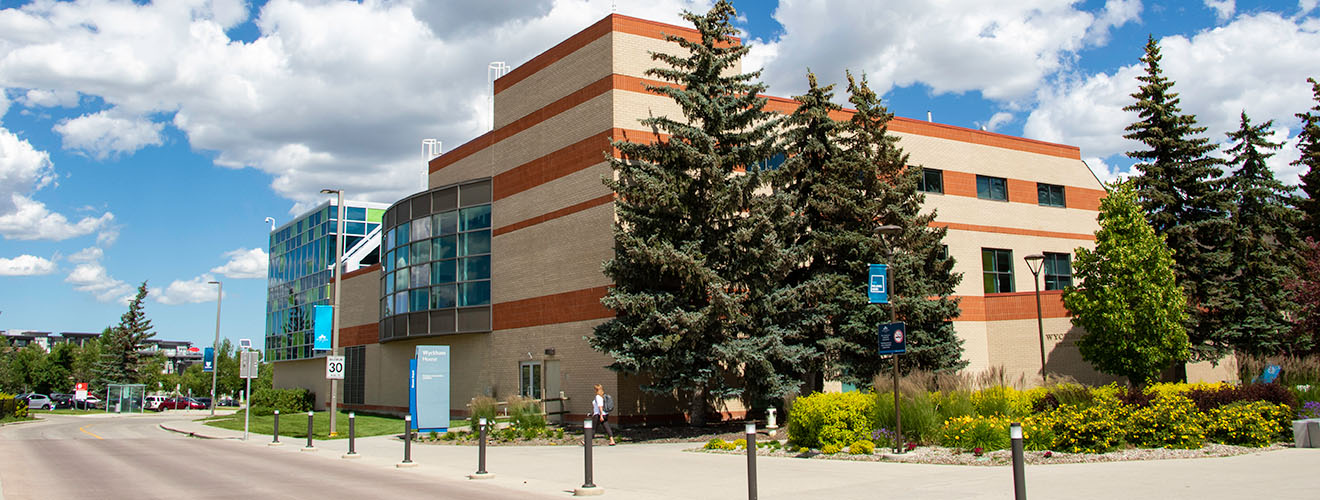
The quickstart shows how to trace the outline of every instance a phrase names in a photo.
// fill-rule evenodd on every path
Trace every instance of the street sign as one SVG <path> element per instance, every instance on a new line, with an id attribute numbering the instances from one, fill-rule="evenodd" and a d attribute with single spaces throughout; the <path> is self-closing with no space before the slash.
<path id="1" fill-rule="evenodd" d="M 884 304 L 888 303 L 889 287 L 889 282 L 887 270 L 887 266 L 883 264 L 869 264 L 868 295 L 869 303 L 876 304 Z"/>
<path id="2" fill-rule="evenodd" d="M 343 380 L 345 377 L 345 356 L 326 356 L 326 379 L 337 380 Z"/>
<path id="3" fill-rule="evenodd" d="M 240 378 L 249 379 L 258 378 L 260 353 L 259 351 L 242 351 L 240 354 Z"/>
<path id="4" fill-rule="evenodd" d="M 906 351 L 906 328 L 904 322 L 897 322 L 880 325 L 878 332 L 878 353 L 882 355 L 887 354 L 904 354 Z"/>
<path id="5" fill-rule="evenodd" d="M 88 392 L 88 383 L 75 383 L 75 400 L 82 401 L 86 400 Z"/>
<path id="6" fill-rule="evenodd" d="M 319 350 L 328 350 L 332 349 L 332 327 L 334 310 L 333 306 L 323 305 L 314 305 L 314 349 Z"/>
<path id="7" fill-rule="evenodd" d="M 203 372 L 210 372 L 214 370 L 214 348 L 210 347 L 206 347 L 203 352 Z"/>

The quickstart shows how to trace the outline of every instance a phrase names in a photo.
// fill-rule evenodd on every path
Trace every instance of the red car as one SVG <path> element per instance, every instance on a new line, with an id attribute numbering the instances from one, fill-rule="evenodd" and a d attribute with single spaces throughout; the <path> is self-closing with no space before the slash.
<path id="1" fill-rule="evenodd" d="M 191 398 L 181 397 L 174 397 L 166 400 L 160 403 L 155 409 L 158 411 L 162 411 L 168 409 L 204 409 L 208 408 L 204 405 Z"/>

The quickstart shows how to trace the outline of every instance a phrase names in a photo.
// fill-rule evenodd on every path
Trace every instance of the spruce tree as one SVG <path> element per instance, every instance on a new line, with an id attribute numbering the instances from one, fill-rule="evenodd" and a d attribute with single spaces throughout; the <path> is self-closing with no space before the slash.
<path id="1" fill-rule="evenodd" d="M 1304 239 L 1311 238 L 1320 241 L 1320 82 L 1313 78 L 1308 78 L 1308 82 L 1312 85 L 1313 99 L 1316 105 L 1307 112 L 1295 114 L 1302 121 L 1298 147 L 1301 154 L 1292 164 L 1301 168 L 1300 187 L 1306 197 L 1297 199 L 1296 204 L 1304 216 L 1299 229 L 1299 236 Z"/>
<path id="2" fill-rule="evenodd" d="M 1291 190 L 1276 179 L 1266 162 L 1282 145 L 1267 141 L 1266 135 L 1272 121 L 1253 126 L 1243 111 L 1238 131 L 1227 133 L 1234 145 L 1225 152 L 1231 156 L 1230 164 L 1236 167 L 1228 179 L 1235 203 L 1232 218 L 1232 257 L 1236 269 L 1228 289 L 1231 298 L 1227 312 L 1227 340 L 1237 351 L 1257 355 L 1274 355 L 1285 349 L 1289 342 L 1296 307 L 1285 287 L 1286 281 L 1297 273 L 1299 243 L 1295 228 L 1300 218 L 1298 212 L 1288 205 Z"/>
<path id="3" fill-rule="evenodd" d="M 140 351 L 154 335 L 151 322 L 145 315 L 144 306 L 145 299 L 148 293 L 146 280 L 140 284 L 134 298 L 130 300 L 127 311 L 121 317 L 119 325 L 108 328 L 103 332 L 101 342 L 103 349 L 101 361 L 98 365 L 98 380 L 104 384 L 139 383 L 142 378 L 141 369 L 143 358 Z"/>
<path id="4" fill-rule="evenodd" d="M 1189 311 L 1187 329 L 1195 360 L 1218 359 L 1230 346 L 1224 312 L 1231 307 L 1227 282 L 1231 267 L 1228 245 L 1230 197 L 1222 181 L 1221 161 L 1210 156 L 1216 147 L 1200 135 L 1207 129 L 1198 126 L 1194 115 L 1181 113 L 1178 94 L 1172 91 L 1174 82 L 1162 75 L 1159 46 L 1151 36 L 1141 61 L 1146 64 L 1146 74 L 1137 78 L 1142 84 L 1138 92 L 1130 95 L 1137 100 L 1123 110 L 1138 112 L 1139 120 L 1127 126 L 1125 138 L 1139 141 L 1146 149 L 1126 153 L 1138 162 L 1134 166 L 1139 173 L 1133 179 L 1140 202 L 1157 234 L 1162 235 L 1173 254 L 1175 275 L 1185 291 Z"/>
<path id="5" fill-rule="evenodd" d="M 1101 203 L 1099 217 L 1100 229 L 1096 234 L 1095 249 L 1077 248 L 1075 270 L 1081 285 L 1066 288 L 1063 298 L 1073 324 L 1087 331 L 1077 344 L 1082 357 L 1101 372 L 1127 377 L 1130 383 L 1141 385 L 1153 380 L 1163 368 L 1186 359 L 1190 349 L 1184 326 L 1187 314 L 1185 296 L 1176 279 L 1170 250 L 1147 222 L 1138 204 L 1136 191 L 1130 181 L 1114 185 Z"/>
<path id="6" fill-rule="evenodd" d="M 729 74 L 749 48 L 731 39 L 738 31 L 730 23 L 737 13 L 727 1 L 721 0 L 706 14 L 683 13 L 701 35 L 698 42 L 671 35 L 665 39 L 681 46 L 687 54 L 652 53 L 652 58 L 665 64 L 646 73 L 672 85 L 647 86 L 652 91 L 669 97 L 682 108 L 682 118 L 659 116 L 642 120 L 643 125 L 670 137 L 651 144 L 615 142 L 623 158 L 610 160 L 617 178 L 605 181 L 616 193 L 615 256 L 604 264 L 604 272 L 615 284 L 601 302 L 617 315 L 596 328 L 590 345 L 615 359 L 609 367 L 620 372 L 643 374 L 649 382 L 641 388 L 654 393 L 680 393 L 689 397 L 691 423 L 704 424 L 706 400 L 740 395 L 744 388 L 739 366 L 763 371 L 775 365 L 760 361 L 790 354 L 791 349 L 779 349 L 777 339 L 767 338 L 755 317 L 757 303 L 749 291 L 763 288 L 770 267 L 779 266 L 773 229 L 764 215 L 751 211 L 756 190 L 762 183 L 755 166 L 765 162 L 772 150 L 771 129 L 776 125 L 764 108 L 759 73 Z"/>
<path id="7" fill-rule="evenodd" d="M 1302 248 L 1302 263 L 1297 278 L 1288 280 L 1287 287 L 1291 294 L 1292 299 L 1299 309 L 1290 343 L 1286 348 L 1289 353 L 1298 355 L 1320 351 L 1320 241 L 1307 237 Z"/>

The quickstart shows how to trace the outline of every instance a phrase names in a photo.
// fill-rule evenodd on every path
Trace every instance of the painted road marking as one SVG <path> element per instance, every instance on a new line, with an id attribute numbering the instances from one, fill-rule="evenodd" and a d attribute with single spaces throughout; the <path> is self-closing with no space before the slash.
<path id="1" fill-rule="evenodd" d="M 82 426 L 84 427 L 79 427 L 79 430 L 84 433 L 89 435 L 99 440 L 103 440 L 104 439 L 100 436 L 87 430 L 86 431 L 86 426 Z"/>

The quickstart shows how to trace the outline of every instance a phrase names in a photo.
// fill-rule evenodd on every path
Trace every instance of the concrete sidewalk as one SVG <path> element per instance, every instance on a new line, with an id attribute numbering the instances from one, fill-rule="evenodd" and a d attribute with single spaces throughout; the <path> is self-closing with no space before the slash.
<path id="1" fill-rule="evenodd" d="M 1108 499 L 1119 498 L 1181 498 L 1201 500 L 1255 498 L 1315 498 L 1320 488 L 1320 449 L 1291 449 L 1222 458 L 1027 466 L 1027 490 L 1032 498 Z M 900 497 L 906 499 L 1001 499 L 1013 496 L 1011 468 L 886 463 L 837 460 L 758 457 L 758 494 L 762 499 Z M 611 498 L 656 499 L 682 498 L 723 499 L 747 497 L 746 456 L 687 452 L 699 443 L 672 444 L 633 444 L 594 447 L 594 482 Z M 482 481 L 490 487 L 531 493 L 568 495 L 583 482 L 583 451 L 581 446 L 488 446 L 487 470 L 497 477 Z M 397 472 L 447 478 L 464 478 L 476 470 L 477 447 L 413 443 L 413 460 L 419 466 Z M 395 435 L 357 439 L 356 446 L 363 467 L 391 467 L 402 459 L 403 444 Z M 187 420 L 163 422 L 162 428 L 206 438 L 241 439 L 243 432 L 220 429 Z M 268 447 L 270 436 L 253 434 L 246 444 L 256 453 L 299 453 L 306 440 L 281 437 L 282 447 Z M 348 440 L 316 441 L 317 455 L 327 460 L 342 460 Z"/>

